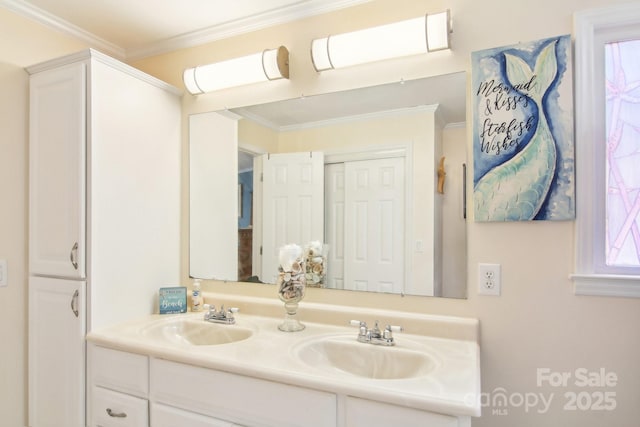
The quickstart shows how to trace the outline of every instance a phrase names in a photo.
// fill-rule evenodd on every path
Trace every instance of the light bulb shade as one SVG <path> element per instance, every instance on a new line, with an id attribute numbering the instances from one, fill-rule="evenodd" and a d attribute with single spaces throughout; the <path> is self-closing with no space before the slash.
<path id="1" fill-rule="evenodd" d="M 237 86 L 260 82 L 285 78 L 289 79 L 289 69 L 288 64 L 289 52 L 283 45 L 276 49 L 266 50 L 262 52 L 207 65 L 190 68 L 184 71 L 183 80 L 186 88 L 192 94 L 200 94 Z"/>
<path id="2" fill-rule="evenodd" d="M 450 10 L 445 10 L 447 11 L 435 14 L 428 14 L 426 17 L 427 49 L 430 52 L 439 50 L 450 49 L 450 40 L 449 35 L 451 32 L 451 25 Z"/>
<path id="3" fill-rule="evenodd" d="M 387 59 L 418 54 L 429 51 L 445 49 L 449 48 L 450 16 L 448 10 L 444 12 L 385 25 L 369 28 L 353 32 L 340 34 L 318 39 L 312 40 L 311 51 L 312 61 L 317 72 Z"/>

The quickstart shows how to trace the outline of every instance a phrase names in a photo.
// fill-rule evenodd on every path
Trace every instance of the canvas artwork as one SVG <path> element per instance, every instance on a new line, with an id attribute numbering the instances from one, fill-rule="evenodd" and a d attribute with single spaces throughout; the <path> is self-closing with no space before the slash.
<path id="1" fill-rule="evenodd" d="M 523 44 L 472 52 L 472 62 L 474 193 L 474 216 L 477 221 L 569 220 L 575 218 L 574 162 L 571 40 L 569 34 Z"/>

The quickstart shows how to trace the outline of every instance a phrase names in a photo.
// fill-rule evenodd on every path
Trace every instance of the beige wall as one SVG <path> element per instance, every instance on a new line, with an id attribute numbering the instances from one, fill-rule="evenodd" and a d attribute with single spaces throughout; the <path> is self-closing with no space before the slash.
<path id="1" fill-rule="evenodd" d="M 7 259 L 9 286 L 0 288 L 0 378 L 0 419 L 11 421 L 14 426 L 22 426 L 25 414 L 26 384 L 26 366 L 27 344 L 26 337 L 27 315 L 26 272 L 27 246 L 26 242 L 27 228 L 27 194 L 26 190 L 27 152 L 25 144 L 28 111 L 26 95 L 28 82 L 27 76 L 21 68 L 0 62 L 0 125 L 0 194 L 2 198 L 0 213 L 0 259 Z"/>
<path id="2" fill-rule="evenodd" d="M 478 317 L 481 323 L 482 387 L 488 393 L 501 386 L 508 393 L 555 393 L 549 412 L 542 414 L 519 407 L 508 407 L 508 415 L 492 415 L 490 408 L 472 425 L 497 427 L 554 425 L 571 426 L 634 425 L 640 417 L 640 341 L 636 327 L 640 322 L 640 299 L 574 297 L 568 275 L 572 271 L 574 231 L 573 222 L 550 222 L 494 224 L 468 222 L 468 262 L 469 298 L 464 301 L 309 290 L 308 300 L 421 312 Z M 471 51 L 572 32 L 572 13 L 577 10 L 626 2 L 622 0 L 542 0 L 538 2 L 489 0 L 481 1 L 379 0 L 359 7 L 269 29 L 201 47 L 139 61 L 133 64 L 178 86 L 183 67 L 210 62 L 285 43 L 291 52 L 291 81 L 281 81 L 260 89 L 239 88 L 196 98 L 185 97 L 185 112 L 203 111 L 324 92 L 469 69 L 469 55 Z M 0 418 L 4 426 L 17 427 L 26 424 L 26 297 L 27 79 L 20 67 L 81 49 L 84 44 L 42 28 L 0 9 L 0 63 L 1 116 L 0 137 L 0 183 L 3 207 L 0 211 L 0 257 L 9 259 L 10 287 L 0 289 Z M 311 38 L 413 16 L 450 6 L 455 22 L 453 51 L 435 54 L 426 59 L 409 58 L 366 66 L 366 73 L 357 68 L 319 75 L 309 69 L 308 48 Z M 599 391 L 593 388 L 561 388 L 536 387 L 536 369 L 546 367 L 556 371 L 604 368 L 617 374 L 616 407 L 612 412 L 564 411 L 565 391 Z M 476 296 L 475 275 L 477 262 L 497 262 L 503 265 L 503 295 L 498 298 Z M 271 288 L 246 285 L 207 283 L 206 290 L 273 296 Z"/>

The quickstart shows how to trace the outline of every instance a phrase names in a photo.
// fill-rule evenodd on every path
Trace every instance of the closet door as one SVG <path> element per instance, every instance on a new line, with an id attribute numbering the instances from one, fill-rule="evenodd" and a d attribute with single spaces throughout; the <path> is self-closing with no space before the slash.
<path id="1" fill-rule="evenodd" d="M 400 293 L 404 291 L 405 241 L 405 175 L 403 158 L 382 159 L 350 162 L 345 163 L 344 226 L 344 289 L 393 293 Z"/>
<path id="2" fill-rule="evenodd" d="M 86 65 L 81 62 L 57 69 L 40 72 L 31 76 L 30 85 L 30 231 L 30 274 L 72 278 L 85 278 L 85 211 Z"/>
<path id="3" fill-rule="evenodd" d="M 344 261 L 345 241 L 345 163 L 326 164 L 325 169 L 325 242 L 329 244 L 329 248 L 327 268 L 326 287 L 336 289 L 345 289 L 344 279 L 345 259 Z"/>

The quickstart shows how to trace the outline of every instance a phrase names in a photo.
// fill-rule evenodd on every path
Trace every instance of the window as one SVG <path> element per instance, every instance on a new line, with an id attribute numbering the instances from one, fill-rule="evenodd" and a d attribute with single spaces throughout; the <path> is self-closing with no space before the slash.
<path id="1" fill-rule="evenodd" d="M 640 24 L 640 4 L 633 4 L 577 13 L 575 17 L 576 41 L 576 165 L 577 179 L 576 272 L 572 276 L 577 294 L 587 295 L 640 296 Z"/>
<path id="2" fill-rule="evenodd" d="M 638 222 L 640 205 L 640 40 L 630 40 L 613 42 L 605 44 L 606 125 L 605 131 L 606 139 L 606 221 L 605 264 L 611 267 L 629 267 L 636 268 L 640 266 L 640 231 Z"/>

